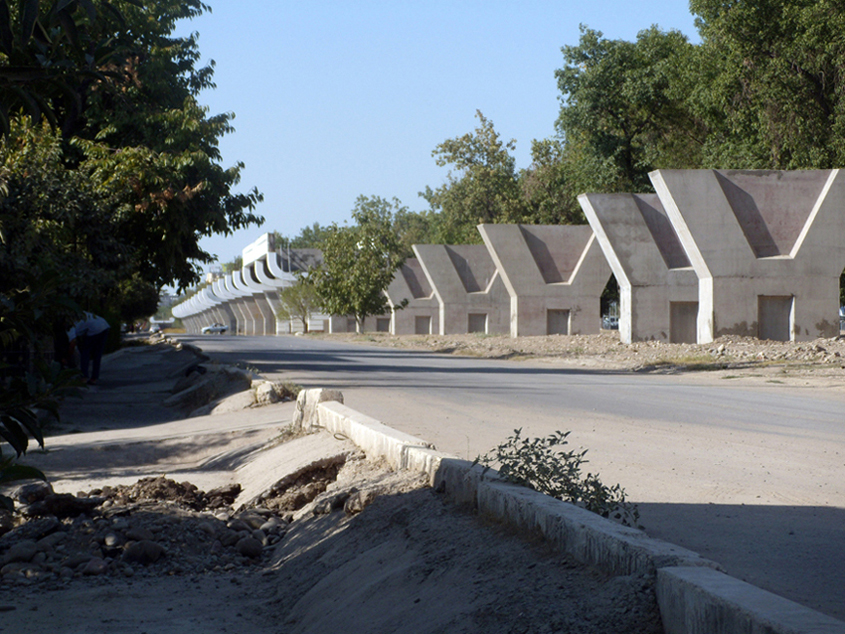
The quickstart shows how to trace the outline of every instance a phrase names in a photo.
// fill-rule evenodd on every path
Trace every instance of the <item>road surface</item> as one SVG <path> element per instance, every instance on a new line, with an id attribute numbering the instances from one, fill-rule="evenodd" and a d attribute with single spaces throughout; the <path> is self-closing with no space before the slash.
<path id="1" fill-rule="evenodd" d="M 434 443 L 439 450 L 471 459 L 491 449 L 519 427 L 525 436 L 541 436 L 556 430 L 571 430 L 570 445 L 588 449 L 589 466 L 607 484 L 620 483 L 641 510 L 641 522 L 649 534 L 693 550 L 720 563 L 732 575 L 845 621 L 845 394 L 840 390 L 803 389 L 714 379 L 711 375 L 668 376 L 576 369 L 552 362 L 515 362 L 487 360 L 333 342 L 302 337 L 182 337 L 221 361 L 245 363 L 270 378 L 291 381 L 307 387 L 341 388 L 346 404 L 395 428 Z"/>

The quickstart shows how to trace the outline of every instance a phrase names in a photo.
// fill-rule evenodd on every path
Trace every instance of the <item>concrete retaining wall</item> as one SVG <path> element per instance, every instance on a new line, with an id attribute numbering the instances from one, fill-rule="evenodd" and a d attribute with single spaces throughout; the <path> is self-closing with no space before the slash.
<path id="1" fill-rule="evenodd" d="M 294 425 L 306 430 L 319 426 L 349 438 L 371 457 L 384 458 L 396 469 L 406 469 L 428 474 L 431 486 L 457 503 L 471 506 L 479 513 L 534 536 L 540 535 L 556 549 L 570 555 L 580 562 L 619 575 L 646 572 L 657 572 L 657 596 L 665 631 L 671 634 L 845 634 L 845 623 L 730 577 L 719 570 L 717 565 L 693 552 L 648 536 L 642 531 L 622 526 L 583 509 L 528 489 L 503 482 L 496 472 L 435 450 L 431 444 L 391 428 L 330 398 L 342 398 L 339 393 L 326 390 L 303 390 L 298 397 Z"/>

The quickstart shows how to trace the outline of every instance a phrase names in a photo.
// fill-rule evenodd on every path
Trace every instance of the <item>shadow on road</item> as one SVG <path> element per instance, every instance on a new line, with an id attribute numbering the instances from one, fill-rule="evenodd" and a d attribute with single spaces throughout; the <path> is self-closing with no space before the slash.
<path id="1" fill-rule="evenodd" d="M 845 564 L 845 509 L 813 506 L 728 505 L 718 504 L 670 504 L 640 503 L 641 521 L 650 536 L 667 540 L 694 551 L 722 565 L 728 574 L 839 619 L 845 620 L 845 596 L 842 591 Z"/>

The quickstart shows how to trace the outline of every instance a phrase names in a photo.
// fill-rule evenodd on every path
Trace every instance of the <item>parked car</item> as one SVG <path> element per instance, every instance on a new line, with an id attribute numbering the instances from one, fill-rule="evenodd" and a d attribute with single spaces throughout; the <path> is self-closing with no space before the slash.
<path id="1" fill-rule="evenodd" d="M 602 320 L 602 329 L 609 330 L 617 330 L 619 326 L 618 323 L 618 317 L 607 315 Z"/>
<path id="2" fill-rule="evenodd" d="M 228 330 L 228 326 L 218 323 L 212 324 L 214 325 L 203 327 L 201 330 L 202 334 L 224 334 Z"/>

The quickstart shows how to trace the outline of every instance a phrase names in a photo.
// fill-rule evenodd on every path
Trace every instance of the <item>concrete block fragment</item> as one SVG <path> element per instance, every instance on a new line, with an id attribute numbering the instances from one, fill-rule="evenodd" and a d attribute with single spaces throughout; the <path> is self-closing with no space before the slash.
<path id="1" fill-rule="evenodd" d="M 845 622 L 832 618 L 712 569 L 688 567 L 666 567 L 657 571 L 657 598 L 666 634 L 845 634 Z"/>
<path id="2" fill-rule="evenodd" d="M 317 413 L 317 406 L 321 403 L 331 401 L 336 401 L 343 404 L 343 394 L 338 390 L 332 390 L 321 388 L 316 389 L 302 390 L 297 397 L 296 406 L 292 419 L 292 427 L 307 432 L 319 424 Z"/>
<path id="3" fill-rule="evenodd" d="M 431 449 L 432 445 L 408 434 L 393 429 L 372 418 L 360 413 L 337 402 L 325 402 L 317 405 L 317 415 L 320 426 L 332 433 L 342 434 L 354 442 L 369 456 L 380 456 L 385 458 L 391 466 L 397 469 L 405 468 L 407 452 L 410 447 Z"/>

